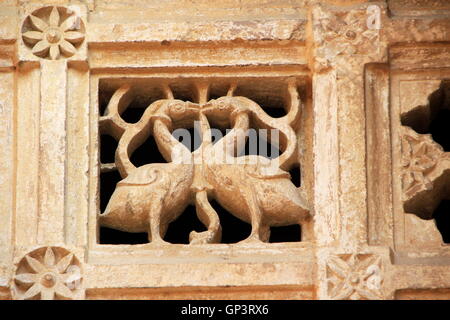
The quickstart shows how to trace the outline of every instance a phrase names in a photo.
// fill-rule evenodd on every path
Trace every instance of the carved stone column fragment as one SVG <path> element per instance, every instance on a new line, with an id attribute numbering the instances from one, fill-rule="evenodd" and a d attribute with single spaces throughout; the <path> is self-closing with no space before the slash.
<path id="1" fill-rule="evenodd" d="M 0 142 L 0 222 L 0 287 L 6 284 L 6 270 L 2 266 L 8 266 L 13 251 L 11 238 L 13 234 L 12 227 L 14 217 L 14 185 L 15 181 L 14 172 L 15 167 L 14 158 L 15 145 L 16 141 L 15 137 L 16 95 L 14 91 L 16 80 L 14 64 L 14 45 L 0 45 Z"/>
<path id="2" fill-rule="evenodd" d="M 73 93 L 68 94 L 68 69 L 80 68 L 80 63 L 86 59 L 85 24 L 86 7 L 80 6 L 52 6 L 38 7 L 34 4 L 23 7 L 18 44 L 18 55 L 22 66 L 23 74 L 19 89 L 22 95 L 29 89 L 29 99 L 39 99 L 38 103 L 31 101 L 31 105 L 35 109 L 31 111 L 36 118 L 30 119 L 33 124 L 32 128 L 19 128 L 19 138 L 35 143 L 37 147 L 27 150 L 26 144 L 19 145 L 18 153 L 22 158 L 29 157 L 32 163 L 22 163 L 18 169 L 18 179 L 24 179 L 33 165 L 37 164 L 36 176 L 31 175 L 30 183 L 36 195 L 34 208 L 27 205 L 24 198 L 18 198 L 18 210 L 17 225 L 18 229 L 23 230 L 25 225 L 31 222 L 36 227 L 28 228 L 26 234 L 19 233 L 17 241 L 22 245 L 35 243 L 46 244 L 64 243 L 65 239 L 66 202 L 67 176 L 67 115 L 69 114 L 67 96 L 71 97 Z M 24 110 L 30 103 L 26 104 L 22 101 L 19 108 Z M 26 74 L 31 75 L 28 82 Z"/>
<path id="3" fill-rule="evenodd" d="M 335 97 L 336 108 L 331 116 L 336 118 L 338 124 L 337 135 L 337 152 L 338 160 L 330 162 L 337 166 L 338 178 L 331 180 L 338 193 L 338 204 L 332 204 L 339 207 L 338 223 L 328 220 L 328 224 L 332 224 L 333 231 L 328 236 L 334 233 L 339 245 L 347 250 L 353 250 L 367 243 L 366 227 L 367 223 L 366 210 L 366 183 L 365 174 L 358 174 L 365 171 L 365 159 L 354 155 L 365 153 L 365 140 L 358 137 L 364 137 L 365 128 L 364 95 L 364 65 L 375 62 L 383 62 L 386 58 L 383 48 L 386 46 L 380 25 L 386 17 L 385 8 L 377 4 L 375 7 L 365 4 L 350 7 L 318 4 L 312 8 L 312 19 L 314 42 L 314 60 L 312 66 L 316 78 L 321 77 L 325 74 L 334 74 L 333 85 L 334 91 L 323 91 L 319 85 L 314 88 L 318 99 L 324 99 L 320 96 Z M 318 109 L 326 107 L 315 100 Z M 322 192 L 330 188 L 316 188 Z M 333 135 L 328 134 L 327 139 L 334 139 Z M 319 121 L 324 121 L 323 116 Z"/>

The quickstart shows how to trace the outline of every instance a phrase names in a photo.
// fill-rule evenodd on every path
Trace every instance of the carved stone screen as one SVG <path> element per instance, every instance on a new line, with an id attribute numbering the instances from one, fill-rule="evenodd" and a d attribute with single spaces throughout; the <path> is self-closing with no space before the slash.
<path id="1" fill-rule="evenodd" d="M 0 145 L 0 299 L 450 299 L 450 166 L 448 130 L 450 99 L 450 6 L 447 0 L 357 0 L 203 1 L 5 0 L 0 2 Z"/>
<path id="2" fill-rule="evenodd" d="M 305 79 L 261 77 L 163 79 L 143 77 L 139 79 L 99 79 L 100 184 L 100 212 L 98 222 L 100 226 L 124 232 L 147 233 L 149 243 L 156 245 L 168 244 L 163 239 L 165 235 L 181 243 L 200 244 L 242 241 L 252 243 L 277 241 L 277 233 L 290 241 L 300 241 L 300 224 L 308 224 L 311 217 L 305 189 L 300 187 L 300 157 L 308 158 L 300 154 L 298 140 L 305 137 L 299 129 L 304 105 L 299 95 L 299 89 L 305 89 Z M 118 242 L 121 234 L 100 228 L 100 243 Z M 188 205 L 191 211 L 196 211 L 196 217 L 185 218 Z M 223 213 L 221 219 L 211 204 L 213 200 Z M 131 235 L 124 235 L 124 241 L 141 241 Z M 283 227 L 292 227 L 271 231 L 270 228 Z M 192 231 L 187 226 L 196 227 Z M 250 225 L 241 224 L 240 220 Z"/>

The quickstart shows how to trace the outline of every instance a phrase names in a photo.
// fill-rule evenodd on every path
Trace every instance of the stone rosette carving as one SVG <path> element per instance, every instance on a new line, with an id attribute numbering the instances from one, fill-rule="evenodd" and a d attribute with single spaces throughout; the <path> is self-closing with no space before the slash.
<path id="1" fill-rule="evenodd" d="M 376 300 L 383 299 L 381 288 L 383 280 L 382 273 L 382 264 L 380 256 L 371 254 L 341 254 L 337 255 L 331 255 L 326 262 L 327 289 L 329 298 L 335 300 L 340 300 L 344 299 L 357 300 L 365 299 Z"/>
<path id="2" fill-rule="evenodd" d="M 313 10 L 314 20 L 315 40 L 317 43 L 316 48 L 315 67 L 319 70 L 334 66 L 339 57 L 344 57 L 344 63 L 338 63 L 339 67 L 343 67 L 343 65 L 350 65 L 340 72 L 344 76 L 348 75 L 351 79 L 353 70 L 361 63 L 359 62 L 355 65 L 345 57 L 352 55 L 378 55 L 379 53 L 375 48 L 374 43 L 379 40 L 379 30 L 376 28 L 368 28 L 368 22 L 369 16 L 366 8 L 352 10 L 338 11 L 324 10 L 323 6 L 318 6 Z"/>
<path id="3" fill-rule="evenodd" d="M 82 281 L 82 274 L 80 263 L 74 254 L 63 248 L 59 247 L 44 247 L 35 250 L 25 255 L 19 262 L 13 279 L 12 292 L 14 298 L 23 300 L 28 299 L 55 300 L 53 299 L 82 299 L 82 293 L 81 285 Z"/>
<path id="4" fill-rule="evenodd" d="M 429 177 L 429 173 L 436 167 L 443 152 L 442 147 L 433 141 L 431 135 L 427 134 L 417 134 L 415 131 L 408 127 L 402 127 L 401 133 L 402 163 L 402 186 L 404 197 L 404 199 L 408 199 L 419 192 L 425 190 L 430 190 L 434 187 L 432 181 Z"/>
<path id="5" fill-rule="evenodd" d="M 75 12 L 63 7 L 55 7 L 46 7 L 36 10 L 25 19 L 22 29 L 22 37 L 26 46 L 30 48 L 32 53 L 38 57 L 53 60 L 70 57 L 76 53 L 78 48 L 83 42 L 85 37 L 84 26 L 82 20 Z"/>

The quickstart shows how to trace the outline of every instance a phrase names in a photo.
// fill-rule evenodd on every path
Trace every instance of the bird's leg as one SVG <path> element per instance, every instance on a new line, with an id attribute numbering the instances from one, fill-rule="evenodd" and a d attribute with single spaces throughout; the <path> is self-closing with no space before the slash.
<path id="1" fill-rule="evenodd" d="M 189 235 L 190 244 L 211 243 L 216 243 L 220 242 L 221 238 L 221 227 L 219 218 L 216 212 L 213 207 L 209 203 L 206 190 L 203 190 L 196 193 L 196 208 L 197 216 L 205 226 L 207 226 L 208 230 L 200 233 L 193 231 Z"/>
<path id="2" fill-rule="evenodd" d="M 154 197 L 149 210 L 149 230 L 148 235 L 150 244 L 163 245 L 168 243 L 162 239 L 161 232 L 161 224 L 164 224 L 168 222 L 161 222 L 162 205 L 162 201 L 158 197 Z"/>
<path id="3" fill-rule="evenodd" d="M 262 224 L 262 214 L 256 199 L 254 193 L 249 187 L 245 189 L 245 194 L 244 198 L 246 199 L 247 207 L 249 211 L 250 215 L 251 228 L 251 233 L 248 238 L 244 240 L 238 243 L 258 243 L 262 241 L 267 242 L 270 234 L 270 228 L 267 226 Z"/>

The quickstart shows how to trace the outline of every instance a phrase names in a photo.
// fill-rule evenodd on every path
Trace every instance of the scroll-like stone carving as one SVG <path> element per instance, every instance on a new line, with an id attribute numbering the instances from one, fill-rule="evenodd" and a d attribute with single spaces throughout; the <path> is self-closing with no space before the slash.
<path id="1" fill-rule="evenodd" d="M 84 40 L 84 27 L 81 18 L 72 11 L 63 7 L 58 7 L 45 7 L 37 10 L 28 16 L 24 23 L 22 30 L 22 37 L 25 43 L 31 50 L 33 54 L 39 57 L 54 60 L 64 57 L 69 57 L 74 55 L 81 44 Z"/>
<path id="2" fill-rule="evenodd" d="M 111 99 L 104 116 L 100 120 L 100 127 L 119 139 L 115 163 L 123 179 L 118 184 L 104 212 L 98 217 L 101 225 L 129 232 L 148 232 L 151 244 L 165 244 L 163 237 L 169 223 L 177 218 L 191 202 L 196 206 L 197 215 L 209 230 L 199 233 L 193 231 L 190 235 L 190 243 L 212 243 L 221 241 L 221 226 L 218 216 L 207 199 L 215 199 L 233 215 L 251 224 L 252 228 L 251 234 L 245 241 L 268 241 L 271 226 L 299 224 L 310 216 L 308 206 L 285 170 L 292 164 L 297 150 L 296 136 L 292 126 L 299 118 L 299 101 L 296 86 L 292 83 L 289 87 L 291 105 L 286 116 L 276 119 L 267 115 L 260 106 L 248 98 L 233 96 L 230 88 L 228 96 L 206 102 L 206 97 L 195 103 L 173 99 L 168 91 L 168 99 L 158 100 L 147 107 L 139 122 L 128 125 L 119 115 L 125 108 L 129 87 L 123 87 L 117 90 Z M 285 145 L 284 151 L 279 157 L 270 160 L 261 156 L 235 156 L 244 148 L 250 121 L 266 129 L 278 129 L 282 136 L 281 140 Z M 149 136 L 153 135 L 161 153 L 168 163 L 149 164 L 136 168 L 129 159 L 131 155 Z M 199 121 L 202 140 L 200 147 L 193 153 L 171 135 L 172 129 L 182 127 L 193 121 Z M 212 143 L 210 121 L 231 123 L 233 129 L 216 143 Z"/>
<path id="3" fill-rule="evenodd" d="M 81 282 L 82 280 L 80 263 L 75 256 L 64 248 L 56 247 L 43 247 L 28 253 L 19 263 L 13 281 L 12 292 L 15 299 L 40 299 L 44 300 L 63 299 L 78 299 L 82 298 Z"/>
<path id="4" fill-rule="evenodd" d="M 328 293 L 329 298 L 337 300 L 348 299 L 356 300 L 363 299 L 382 299 L 381 287 L 383 279 L 382 274 L 382 266 L 380 256 L 369 254 L 341 254 L 339 255 L 333 255 L 329 257 L 326 265 L 327 271 Z"/>

